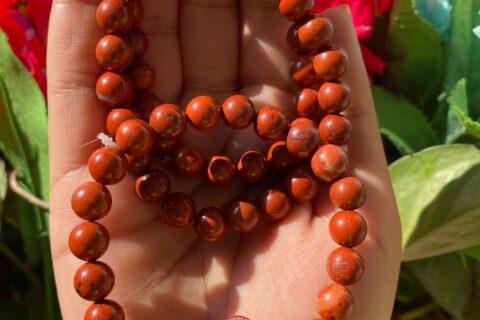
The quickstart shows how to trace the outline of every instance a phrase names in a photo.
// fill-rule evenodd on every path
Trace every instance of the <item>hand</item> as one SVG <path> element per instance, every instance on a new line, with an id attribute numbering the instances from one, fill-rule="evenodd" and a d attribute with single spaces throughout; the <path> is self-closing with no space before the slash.
<path id="1" fill-rule="evenodd" d="M 149 319 L 206 319 L 223 320 L 232 315 L 243 315 L 253 320 L 278 319 L 311 319 L 316 316 L 315 301 L 317 292 L 330 281 L 325 269 L 326 256 L 337 246 L 329 237 L 328 222 L 335 209 L 328 200 L 327 187 L 323 187 L 314 203 L 296 205 L 291 215 L 279 223 L 263 223 L 254 233 L 243 235 L 230 231 L 226 238 L 214 244 L 197 239 L 191 227 L 179 230 L 165 225 L 159 217 L 159 205 L 141 203 L 133 191 L 134 178 L 128 175 L 122 183 L 109 187 L 113 197 L 113 208 L 107 217 L 100 221 L 111 233 L 110 249 L 101 259 L 111 266 L 116 276 L 116 283 L 110 298 L 122 304 L 129 320 Z M 158 75 L 153 92 L 166 102 L 176 102 L 182 107 L 195 95 L 209 94 L 221 101 L 233 93 L 240 92 L 251 97 L 257 107 L 267 104 L 289 108 L 296 89 L 289 78 L 289 64 L 294 56 L 284 40 L 290 23 L 277 12 L 277 0 L 144 0 L 145 14 L 140 26 L 149 36 L 150 48 L 145 59 L 153 65 Z M 70 199 L 73 189 L 90 179 L 86 165 L 89 155 L 100 143 L 88 144 L 102 131 L 108 110 L 97 101 L 94 86 L 101 71 L 95 59 L 94 49 L 103 32 L 95 23 L 96 0 L 55 0 L 53 6 L 48 47 L 49 107 L 51 166 L 51 242 L 58 293 L 64 320 L 81 319 L 89 304 L 77 295 L 72 284 L 75 271 L 83 263 L 69 252 L 67 241 L 71 229 L 82 221 L 70 209 Z M 359 211 L 365 216 L 369 227 L 368 237 L 358 249 L 367 264 L 363 278 L 351 288 L 355 297 L 354 320 L 384 320 L 390 318 L 395 294 L 400 258 L 400 226 L 367 78 L 348 8 L 341 7 L 324 13 L 334 24 L 334 43 L 346 49 L 350 58 L 350 67 L 344 79 L 351 87 L 354 101 L 346 114 L 353 124 L 354 134 L 348 147 L 352 170 L 366 185 L 368 201 Z M 202 148 L 207 155 L 219 154 L 223 151 L 236 158 L 246 149 L 263 149 L 266 145 L 256 137 L 252 129 L 233 132 L 222 124 L 213 132 L 202 134 L 189 129 L 186 139 Z M 174 177 L 172 182 L 174 190 L 193 194 L 199 208 L 206 205 L 222 206 L 245 189 L 240 183 L 218 190 L 200 179 L 185 179 Z"/>

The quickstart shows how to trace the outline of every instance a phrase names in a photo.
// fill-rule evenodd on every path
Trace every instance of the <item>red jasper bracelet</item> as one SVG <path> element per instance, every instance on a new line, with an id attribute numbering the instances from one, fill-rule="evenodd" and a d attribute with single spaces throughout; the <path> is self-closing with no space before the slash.
<path id="1" fill-rule="evenodd" d="M 365 202 L 366 190 L 356 177 L 345 177 L 349 168 L 348 151 L 343 147 L 351 138 L 352 128 L 350 121 L 340 114 L 349 106 L 351 95 L 349 87 L 338 80 L 346 72 L 348 61 L 346 53 L 342 49 L 329 46 L 333 33 L 332 23 L 325 18 L 311 14 L 314 0 L 279 0 L 279 10 L 282 15 L 295 22 L 288 32 L 287 39 L 294 52 L 300 54 L 292 63 L 291 70 L 292 79 L 301 87 L 292 103 L 299 118 L 289 123 L 283 109 L 275 106 L 263 106 L 256 111 L 254 104 L 245 96 L 233 95 L 220 104 L 208 96 L 197 96 L 189 102 L 185 110 L 174 104 L 163 104 L 150 92 L 155 80 L 155 72 L 149 64 L 141 59 L 148 49 L 148 38 L 136 25 L 144 14 L 141 0 L 103 0 L 98 6 L 96 19 L 107 34 L 99 40 L 95 52 L 99 65 L 106 70 L 98 79 L 96 89 L 98 100 L 111 110 L 106 119 L 106 132 L 114 138 L 116 145 L 103 147 L 93 153 L 88 162 L 89 173 L 95 182 L 85 182 L 73 192 L 71 203 L 73 211 L 85 221 L 72 230 L 69 239 L 69 247 L 74 255 L 85 262 L 74 275 L 74 288 L 82 298 L 95 302 L 85 312 L 84 320 L 125 320 L 124 310 L 117 302 L 106 300 L 114 285 L 114 274 L 109 266 L 98 260 L 107 251 L 110 237 L 107 229 L 96 221 L 105 217 L 111 209 L 112 198 L 107 186 L 120 182 L 129 172 L 137 177 L 134 190 L 140 199 L 149 202 L 162 202 L 161 216 L 166 223 L 178 229 L 193 224 L 198 237 L 208 241 L 216 241 L 224 236 L 229 226 L 241 233 L 251 232 L 259 225 L 261 216 L 270 221 L 279 221 L 289 214 L 294 204 L 310 201 L 318 194 L 320 181 L 332 183 L 329 193 L 330 201 L 341 209 L 330 220 L 329 228 L 331 237 L 340 246 L 328 256 L 326 270 L 333 282 L 322 289 L 317 296 L 317 311 L 321 320 L 334 320 L 347 319 L 351 314 L 354 302 L 353 295 L 347 287 L 361 279 L 364 269 L 364 260 L 354 249 L 365 239 L 367 232 L 366 222 L 356 210 Z M 283 176 L 283 186 L 265 189 L 257 199 L 238 198 L 223 208 L 207 207 L 198 209 L 191 195 L 183 193 L 170 193 L 170 177 L 162 170 L 150 168 L 154 160 L 153 154 L 162 157 L 168 156 L 171 166 L 178 175 L 185 177 L 197 176 L 203 172 L 212 184 L 223 186 L 232 182 L 237 176 L 247 184 L 258 183 L 272 174 L 277 178 Z M 206 132 L 214 129 L 221 119 L 232 129 L 241 130 L 253 125 L 258 136 L 271 144 L 266 155 L 254 150 L 248 150 L 237 160 L 219 154 L 207 160 L 197 146 L 182 143 L 182 138 L 187 126 Z M 242 316 L 232 316 L 231 320 L 249 319 Z"/>

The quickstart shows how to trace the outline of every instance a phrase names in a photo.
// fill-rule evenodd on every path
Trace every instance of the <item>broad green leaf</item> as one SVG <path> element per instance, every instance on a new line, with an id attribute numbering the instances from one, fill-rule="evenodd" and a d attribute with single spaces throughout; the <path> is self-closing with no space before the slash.
<path id="1" fill-rule="evenodd" d="M 446 143 L 452 143 L 461 137 L 466 134 L 466 129 L 463 123 L 462 119 L 457 110 L 460 110 L 462 114 L 467 115 L 468 113 L 468 101 L 466 87 L 466 80 L 462 77 L 456 84 L 451 91 L 450 95 L 447 100 L 449 105 L 449 109 L 447 115 L 447 122 Z"/>
<path id="2" fill-rule="evenodd" d="M 462 251 L 462 254 L 464 254 L 478 261 L 480 261 L 480 246 L 474 246 L 476 247 L 471 247 L 466 249 Z"/>
<path id="3" fill-rule="evenodd" d="M 480 179 L 480 151 L 473 145 L 459 145 L 442 145 L 429 148 L 411 156 L 404 157 L 394 163 L 390 167 L 390 172 L 399 209 L 403 234 L 403 260 L 414 260 L 459 250 L 480 244 L 479 222 L 480 218 L 480 189 L 478 183 Z"/>
<path id="4" fill-rule="evenodd" d="M 415 300 L 419 298 L 423 295 L 425 295 L 425 291 L 420 283 L 411 270 L 407 268 L 406 263 L 402 263 L 397 289 L 396 296 L 396 300 L 400 302 L 405 304 L 410 303 Z"/>
<path id="5" fill-rule="evenodd" d="M 2 222 L 3 204 L 6 196 L 8 185 L 7 180 L 7 175 L 5 166 L 5 162 L 0 158 L 0 233 L 1 235 Z"/>
<path id="6" fill-rule="evenodd" d="M 395 145 L 402 155 L 409 154 L 439 143 L 439 141 L 433 129 L 421 111 L 404 99 L 393 95 L 381 87 L 373 86 L 372 91 L 375 102 L 377 114 L 382 134 L 384 135 Z"/>
<path id="7" fill-rule="evenodd" d="M 424 288 L 433 298 L 435 302 L 457 319 L 461 320 L 464 319 L 463 315 L 468 302 L 469 302 L 472 289 L 471 282 L 471 273 L 469 267 L 464 264 L 459 254 L 452 253 L 431 258 L 410 262 L 407 265 L 413 272 Z"/>
<path id="8" fill-rule="evenodd" d="M 420 106 L 427 115 L 431 115 L 437 106 L 436 99 L 440 91 L 443 82 L 444 66 L 444 53 L 440 34 L 426 21 L 417 14 L 414 9 L 415 0 L 396 0 L 394 4 L 390 17 L 388 44 L 389 67 L 387 71 L 388 86 L 406 97 Z"/>

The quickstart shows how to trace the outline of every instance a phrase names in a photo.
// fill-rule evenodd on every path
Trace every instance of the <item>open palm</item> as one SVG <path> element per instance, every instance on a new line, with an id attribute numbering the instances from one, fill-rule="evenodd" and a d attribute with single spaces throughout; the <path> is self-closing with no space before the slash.
<path id="1" fill-rule="evenodd" d="M 108 216 L 100 222 L 109 229 L 111 236 L 110 248 L 102 259 L 110 265 L 116 274 L 116 283 L 110 298 L 122 304 L 128 319 L 202 319 L 223 320 L 232 315 L 243 315 L 253 320 L 278 319 L 311 319 L 315 317 L 315 299 L 317 291 L 330 281 L 325 270 L 325 258 L 336 246 L 328 235 L 328 219 L 336 210 L 328 201 L 326 184 L 314 202 L 295 206 L 291 216 L 277 224 L 264 222 L 251 234 L 242 235 L 230 230 L 226 237 L 216 243 L 208 243 L 196 238 L 193 228 L 175 229 L 164 224 L 159 217 L 159 205 L 142 203 L 133 192 L 134 177 L 128 176 L 124 181 L 111 187 L 114 204 Z M 285 36 L 290 24 L 277 11 L 278 0 L 144 0 L 145 14 L 140 26 L 149 36 L 150 48 L 145 58 L 156 70 L 157 80 L 153 91 L 162 101 L 184 105 L 196 95 L 212 95 L 220 101 L 238 91 L 250 97 L 257 107 L 267 104 L 284 107 L 289 115 L 295 89 L 289 77 L 289 63 L 294 56 L 286 45 Z M 72 283 L 75 271 L 82 263 L 69 252 L 67 241 L 70 230 L 82 221 L 69 208 L 73 188 L 90 179 L 86 165 L 89 155 L 100 143 L 89 144 L 98 133 L 105 131 L 104 122 L 108 110 L 96 100 L 94 85 L 101 71 L 94 57 L 96 43 L 103 33 L 95 21 L 96 0 L 55 0 L 53 6 L 48 47 L 49 107 L 51 169 L 51 235 L 53 259 L 59 298 L 64 320 L 81 319 L 89 303 L 77 296 Z M 356 303 L 353 319 L 383 320 L 389 318 L 394 298 L 400 258 L 400 239 L 399 222 L 377 125 L 368 82 L 348 10 L 342 7 L 324 13 L 335 23 L 334 43 L 345 48 L 350 57 L 350 67 L 344 79 L 352 88 L 353 104 L 346 114 L 352 121 L 355 133 L 348 147 L 353 173 L 364 181 L 369 198 L 361 210 L 369 225 L 369 236 L 358 249 L 367 264 L 364 278 L 352 287 Z M 233 132 L 222 124 L 211 133 L 188 131 L 185 139 L 201 147 L 207 156 L 224 153 L 236 159 L 247 149 L 265 149 L 265 144 L 256 137 L 252 129 Z M 226 188 L 216 188 L 199 178 L 186 180 L 171 174 L 173 190 L 192 194 L 199 208 L 210 205 L 221 207 L 238 195 L 247 192 L 239 181 Z"/>

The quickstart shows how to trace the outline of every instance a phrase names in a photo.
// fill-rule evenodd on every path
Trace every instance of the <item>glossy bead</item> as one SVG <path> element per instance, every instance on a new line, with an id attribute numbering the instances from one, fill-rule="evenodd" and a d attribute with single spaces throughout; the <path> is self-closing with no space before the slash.
<path id="1" fill-rule="evenodd" d="M 295 21 L 299 21 L 308 16 L 311 12 L 314 6 L 314 0 L 279 0 L 279 9 L 280 13 L 290 20 Z"/>
<path id="2" fill-rule="evenodd" d="M 90 261 L 98 259 L 105 253 L 108 248 L 110 239 L 108 231 L 103 225 L 93 222 L 86 221 L 72 229 L 69 238 L 69 247 L 71 252 L 78 258 L 82 260 Z"/>
<path id="3" fill-rule="evenodd" d="M 96 301 L 103 299 L 110 293 L 114 285 L 114 274 L 110 267 L 104 263 L 99 261 L 94 262 L 88 262 L 79 267 L 74 276 L 74 287 L 77 293 L 85 300 Z"/>
<path id="4" fill-rule="evenodd" d="M 295 58 L 291 65 L 290 69 L 290 73 L 292 78 L 298 86 L 308 87 L 316 84 L 319 80 L 315 72 L 313 64 L 313 56 L 309 55 L 303 55 Z"/>
<path id="5" fill-rule="evenodd" d="M 329 19 L 317 16 L 312 16 L 305 20 L 298 22 L 291 27 L 287 35 L 288 42 L 293 50 L 297 53 L 306 53 L 317 50 L 329 44 L 332 38 L 333 32 L 333 26 Z"/>
<path id="6" fill-rule="evenodd" d="M 286 217 L 290 213 L 292 208 L 292 204 L 291 200 L 288 195 L 284 192 L 280 190 L 276 189 L 268 189 L 259 196 L 258 201 L 259 206 L 264 216 L 267 220 L 274 221 L 278 221 Z"/>
<path id="7" fill-rule="evenodd" d="M 96 18 L 97 22 L 100 27 L 104 28 L 107 33 L 123 33 L 127 31 L 132 27 L 133 21 L 132 17 L 129 13 L 126 2 L 122 0 L 104 0 L 100 2 L 97 8 L 96 14 Z"/>
<path id="8" fill-rule="evenodd" d="M 320 147 L 312 157 L 311 160 L 311 167 L 315 175 L 320 179 L 327 182 L 331 182 L 345 175 L 349 167 L 349 162 L 348 157 L 346 153 L 341 147 L 331 144 L 327 144 Z"/>
<path id="9" fill-rule="evenodd" d="M 126 41 L 119 37 L 115 35 L 106 35 L 101 38 L 97 44 L 95 53 L 98 62 L 100 66 L 108 70 L 123 70 L 127 68 L 132 62 L 134 57 L 134 53 Z"/>
<path id="10" fill-rule="evenodd" d="M 146 91 L 151 89 L 154 85 L 156 77 L 155 71 L 152 66 L 144 61 L 140 61 L 135 63 L 128 71 L 127 75 L 131 79 L 134 89 L 140 91 Z"/>
<path id="11" fill-rule="evenodd" d="M 207 176 L 209 181 L 214 184 L 221 186 L 229 184 L 234 179 L 235 175 L 235 165 L 231 159 L 225 156 L 215 156 L 210 159 L 207 169 Z"/>
<path id="12" fill-rule="evenodd" d="M 302 88 L 296 95 L 294 100 L 294 104 L 296 112 L 299 117 L 309 117 L 313 114 L 319 109 L 318 98 L 318 91 L 314 89 L 308 88 Z"/>
<path id="13" fill-rule="evenodd" d="M 71 206 L 73 211 L 82 219 L 93 221 L 100 219 L 106 216 L 110 210 L 112 205 L 112 198 L 110 192 L 103 184 L 96 182 L 86 182 L 75 189 L 71 198 Z"/>
<path id="14" fill-rule="evenodd" d="M 246 97 L 242 95 L 235 95 L 230 97 L 225 100 L 222 106 L 222 115 L 225 122 L 230 128 L 235 129 L 243 129 L 249 126 L 253 122 L 255 115 L 255 107 L 251 100 Z"/>
<path id="15" fill-rule="evenodd" d="M 151 114 L 150 119 L 150 125 L 155 132 L 162 138 L 175 139 L 180 139 L 185 131 L 186 125 L 186 117 L 184 112 L 178 106 L 171 104 L 162 104 L 154 109 Z"/>
<path id="16" fill-rule="evenodd" d="M 179 141 L 180 140 L 176 139 L 163 138 L 156 135 L 154 149 L 156 154 L 161 155 L 166 155 L 170 153 L 178 147 Z"/>
<path id="17" fill-rule="evenodd" d="M 121 306 L 117 303 L 113 301 L 109 300 L 100 300 L 91 305 L 87 310 L 84 316 L 84 320 L 125 320 L 125 314 Z"/>
<path id="18" fill-rule="evenodd" d="M 346 118 L 340 115 L 335 115 L 331 114 L 324 117 L 321 121 L 319 125 L 319 131 L 321 140 L 325 144 L 331 144 L 342 145 L 347 143 L 350 139 L 352 130 L 352 126 L 350 121 Z"/>
<path id="19" fill-rule="evenodd" d="M 132 101 L 134 97 L 134 90 L 133 85 L 130 79 L 123 75 L 111 72 L 104 72 L 98 79 L 96 85 L 96 93 L 97 97 L 102 104 L 108 107 L 116 107 L 128 105 Z"/>
<path id="20" fill-rule="evenodd" d="M 329 192 L 330 200 L 337 206 L 344 210 L 354 210 L 359 208 L 363 205 L 366 200 L 366 191 L 364 186 L 358 178 L 352 177 L 347 177 L 338 181 L 331 185 Z"/>
<path id="21" fill-rule="evenodd" d="M 142 156 L 136 157 L 131 157 L 133 156 L 126 155 L 128 162 L 128 172 L 135 174 L 140 174 L 150 166 L 152 162 L 152 158 L 151 154 L 147 154 Z"/>
<path id="22" fill-rule="evenodd" d="M 135 190 L 137 195 L 141 200 L 151 202 L 158 202 L 165 198 L 169 194 L 170 190 L 170 179 L 163 171 L 159 170 L 152 170 L 146 174 L 141 176 L 136 180 L 135 185 Z"/>
<path id="23" fill-rule="evenodd" d="M 291 122 L 291 127 L 304 126 L 316 127 L 316 125 L 314 121 L 308 118 L 305 118 L 301 117 L 296 119 Z"/>
<path id="24" fill-rule="evenodd" d="M 329 113 L 339 113 L 347 109 L 350 103 L 351 99 L 351 93 L 350 89 L 346 84 L 335 82 L 326 82 L 319 88 L 318 95 L 318 99 L 319 105 L 324 112 Z"/>
<path id="25" fill-rule="evenodd" d="M 168 196 L 164 201 L 162 205 L 161 215 L 164 221 L 171 226 L 179 228 L 184 227 L 188 225 L 193 221 L 196 211 L 196 207 L 195 203 L 193 199 L 190 195 L 183 193 L 175 193 Z"/>
<path id="26" fill-rule="evenodd" d="M 121 181 L 126 175 L 128 163 L 126 157 L 119 149 L 111 147 L 103 147 L 93 152 L 89 159 L 88 164 L 89 172 L 93 179 L 98 182 L 107 185 L 115 184 Z"/>
<path id="27" fill-rule="evenodd" d="M 260 211 L 256 204 L 252 201 L 248 199 L 242 198 L 232 201 L 225 209 L 225 213 L 229 220 L 231 226 L 236 230 L 243 233 L 247 233 L 253 231 L 258 225 L 259 221 Z"/>
<path id="28" fill-rule="evenodd" d="M 138 23 L 141 19 L 144 13 L 144 9 L 143 4 L 141 0 L 127 0 L 129 1 L 125 4 L 127 5 L 128 12 L 132 20 L 133 25 L 134 24 Z"/>
<path id="29" fill-rule="evenodd" d="M 142 156 L 148 154 L 152 150 L 154 141 L 153 131 L 148 124 L 141 120 L 137 119 L 131 119 L 122 123 L 118 128 L 115 135 L 115 140 L 118 145 L 126 154 L 137 157 Z"/>
<path id="30" fill-rule="evenodd" d="M 237 170 L 240 177 L 245 181 L 249 183 L 256 183 L 260 181 L 268 175 L 269 169 L 267 160 L 262 153 L 255 151 L 247 151 L 241 157 L 237 164 Z"/>
<path id="31" fill-rule="evenodd" d="M 289 126 L 288 121 L 284 112 L 281 108 L 268 106 L 263 106 L 258 112 L 255 119 L 255 129 L 257 133 L 260 137 L 266 141 L 271 142 L 282 139 L 284 138 L 287 132 Z"/>
<path id="32" fill-rule="evenodd" d="M 313 65 L 316 73 L 318 77 L 326 81 L 334 80 L 340 78 L 347 70 L 348 58 L 344 50 L 338 49 L 332 49 L 320 53 L 316 55 L 313 59 Z"/>
<path id="33" fill-rule="evenodd" d="M 353 247 L 357 246 L 364 241 L 367 234 L 367 224 L 363 217 L 358 213 L 354 211 L 339 211 L 332 217 L 329 223 L 329 230 L 331 237 L 335 242 L 344 247 Z"/>
<path id="34" fill-rule="evenodd" d="M 226 220 L 222 211 L 217 208 L 212 207 L 208 207 L 199 211 L 195 219 L 194 223 L 196 234 L 201 238 L 208 241 L 216 241 L 223 237 L 226 233 L 227 228 L 227 224 Z"/>
<path id="35" fill-rule="evenodd" d="M 286 143 L 288 151 L 292 154 L 299 159 L 304 159 L 311 155 L 313 151 L 317 148 L 320 143 L 320 137 L 317 128 L 313 126 L 305 124 L 299 124 L 291 126 L 286 139 Z"/>
<path id="36" fill-rule="evenodd" d="M 317 297 L 317 312 L 319 313 L 321 320 L 347 320 L 353 312 L 354 298 L 350 290 L 345 287 L 341 285 L 336 283 L 332 283 L 323 288 L 319 293 Z"/>
<path id="37" fill-rule="evenodd" d="M 123 37 L 125 41 L 126 41 L 133 52 L 135 57 L 140 58 L 144 56 L 148 50 L 149 44 L 147 35 L 140 29 L 135 27 L 130 29 L 127 33 L 125 33 Z"/>
<path id="38" fill-rule="evenodd" d="M 351 285 L 358 281 L 362 276 L 364 272 L 364 262 L 362 257 L 354 250 L 350 248 L 343 247 L 339 247 L 330 254 L 327 260 L 327 272 L 330 278 L 335 282 L 344 285 Z"/>
<path id="39" fill-rule="evenodd" d="M 297 202 L 302 203 L 310 201 L 317 195 L 319 188 L 319 183 L 314 175 L 309 170 L 302 168 L 297 168 L 288 174 L 284 180 L 285 188 L 289 195 L 292 200 Z"/>
<path id="40" fill-rule="evenodd" d="M 115 136 L 116 131 L 121 124 L 127 120 L 140 118 L 140 114 L 133 109 L 121 108 L 112 109 L 107 116 L 106 123 L 106 128 L 109 135 Z"/>
<path id="41" fill-rule="evenodd" d="M 177 148 L 174 152 L 171 159 L 171 163 L 176 172 L 180 175 L 186 177 L 190 177 L 198 175 L 204 167 L 205 163 L 205 159 L 201 150 L 197 147 L 193 145 L 187 144 Z"/>
<path id="42" fill-rule="evenodd" d="M 275 171 L 279 172 L 283 172 L 291 168 L 295 163 L 295 158 L 288 150 L 285 141 L 281 140 L 272 144 L 269 149 L 267 155 L 267 159 L 271 168 Z"/>
<path id="43" fill-rule="evenodd" d="M 147 121 L 149 121 L 152 112 L 155 108 L 156 107 L 160 105 L 161 103 L 160 99 L 153 94 L 149 92 L 139 92 L 133 104 L 143 118 Z"/>
<path id="44" fill-rule="evenodd" d="M 216 127 L 220 118 L 221 112 L 221 108 L 218 104 L 212 97 L 204 96 L 200 96 L 191 100 L 188 104 L 186 109 L 186 113 L 188 118 L 191 123 L 197 130 L 204 131 L 209 131 Z"/>

